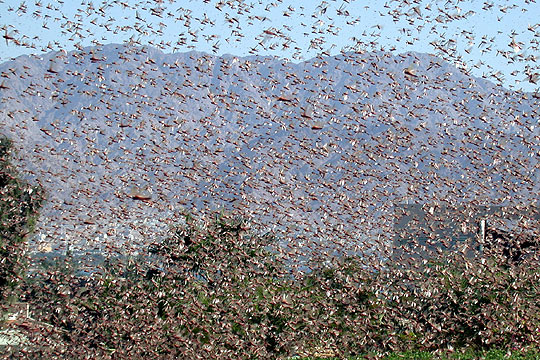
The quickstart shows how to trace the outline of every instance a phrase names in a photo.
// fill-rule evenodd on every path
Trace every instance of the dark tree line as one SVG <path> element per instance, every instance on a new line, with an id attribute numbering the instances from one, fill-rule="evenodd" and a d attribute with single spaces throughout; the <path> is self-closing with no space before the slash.
<path id="1" fill-rule="evenodd" d="M 33 229 L 37 218 L 39 209 L 44 199 L 44 193 L 40 188 L 31 186 L 24 181 L 20 179 L 10 160 L 10 156 L 13 150 L 12 142 L 4 137 L 0 137 L 0 214 L 1 218 L 0 225 L 0 287 L 1 301 L 3 305 L 13 295 L 13 291 L 20 281 L 26 262 L 25 256 L 26 250 L 26 239 Z"/>

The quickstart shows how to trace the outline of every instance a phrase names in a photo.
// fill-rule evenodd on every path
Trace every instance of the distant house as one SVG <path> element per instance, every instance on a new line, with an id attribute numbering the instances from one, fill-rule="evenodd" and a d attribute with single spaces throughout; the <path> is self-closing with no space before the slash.
<path id="1" fill-rule="evenodd" d="M 393 261 L 411 262 L 432 257 L 439 253 L 450 251 L 459 251 L 471 258 L 480 255 L 498 255 L 511 262 L 519 262 L 526 253 L 533 251 L 538 246 L 539 240 L 532 235 L 523 234 L 524 230 L 519 225 L 526 220 L 540 222 L 539 208 L 530 208 L 517 210 L 502 206 L 488 206 L 462 205 L 454 207 L 423 204 L 399 204 L 394 207 L 395 212 Z"/>
<path id="2" fill-rule="evenodd" d="M 515 232 L 499 229 L 485 225 L 485 231 L 482 235 L 484 247 L 483 249 L 484 254 L 498 256 L 505 262 L 513 264 L 518 264 L 528 259 L 532 258 L 536 255 L 540 254 L 540 236 L 536 236 L 522 232 Z"/>

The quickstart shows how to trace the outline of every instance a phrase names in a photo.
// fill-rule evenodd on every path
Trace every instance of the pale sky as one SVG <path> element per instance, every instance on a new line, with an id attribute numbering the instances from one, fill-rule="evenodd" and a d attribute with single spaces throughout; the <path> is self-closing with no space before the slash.
<path id="1" fill-rule="evenodd" d="M 382 49 L 399 53 L 410 51 L 433 53 L 468 69 L 476 76 L 487 75 L 494 82 L 501 81 L 506 87 L 531 91 L 537 90 L 539 85 L 527 81 L 529 75 L 540 72 L 536 59 L 539 54 L 540 28 L 540 5 L 531 0 L 519 1 L 481 1 L 475 0 L 417 1 L 337 1 L 325 0 L 303 1 L 202 0 L 192 1 L 137 1 L 37 0 L 30 1 L 0 0 L 0 20 L 3 38 L 0 44 L 0 62 L 20 55 L 55 50 L 73 50 L 78 46 L 125 42 L 130 40 L 159 47 L 166 53 L 196 50 L 220 55 L 225 53 L 241 56 L 253 54 L 272 55 L 296 61 L 306 60 L 319 54 L 336 54 L 341 51 Z"/>

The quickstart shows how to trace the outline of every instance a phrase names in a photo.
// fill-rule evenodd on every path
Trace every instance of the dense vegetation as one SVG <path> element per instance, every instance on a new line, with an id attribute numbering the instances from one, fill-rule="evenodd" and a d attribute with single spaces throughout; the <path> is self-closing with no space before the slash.
<path id="1" fill-rule="evenodd" d="M 429 262 L 418 268 L 396 267 L 374 272 L 352 258 L 337 260 L 331 264 L 313 264 L 311 272 L 293 273 L 281 254 L 271 246 L 275 238 L 250 234 L 245 220 L 221 215 L 210 223 L 202 224 L 189 217 L 182 226 L 172 229 L 168 240 L 149 246 L 147 253 L 136 258 L 116 258 L 103 262 L 98 271 L 86 276 L 77 275 L 73 260 L 68 257 L 58 259 L 55 265 L 29 275 L 25 285 L 25 298 L 31 305 L 35 322 L 28 333 L 29 344 L 23 353 L 16 349 L 14 355 L 39 358 L 249 358 L 287 358 L 293 356 L 332 355 L 340 358 L 370 354 L 389 354 L 401 351 L 432 352 L 458 351 L 519 350 L 537 346 L 540 326 L 539 273 L 536 267 L 503 265 L 489 259 L 474 261 L 456 256 Z"/>
<path id="2" fill-rule="evenodd" d="M 30 186 L 19 178 L 10 161 L 10 156 L 12 149 L 12 144 L 10 140 L 4 137 L 0 137 L 0 263 L 0 303 L 4 306 L 10 301 L 14 299 L 14 291 L 19 283 L 26 263 L 25 259 L 26 245 L 25 239 L 33 230 L 39 209 L 43 200 L 43 192 L 38 188 Z"/>

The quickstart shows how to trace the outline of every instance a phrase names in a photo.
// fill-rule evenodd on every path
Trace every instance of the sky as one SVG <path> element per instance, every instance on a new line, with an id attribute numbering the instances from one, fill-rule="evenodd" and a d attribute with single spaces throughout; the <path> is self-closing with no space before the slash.
<path id="1" fill-rule="evenodd" d="M 84 46 L 130 42 L 155 46 L 167 53 L 197 50 L 218 55 L 227 54 L 242 56 L 255 54 L 276 56 L 298 62 L 320 55 L 334 55 L 344 51 L 366 51 L 381 50 L 399 53 L 414 51 L 435 54 L 478 77 L 483 76 L 508 88 L 537 91 L 536 76 L 540 71 L 538 62 L 540 34 L 540 5 L 533 0 L 503 1 L 456 0 L 438 1 L 406 0 L 342 1 L 320 0 L 306 1 L 216 0 L 177 1 L 163 0 L 141 1 L 34 0 L 30 1 L 0 0 L 0 22 L 3 38 L 0 44 L 0 62 L 6 61 L 23 54 L 39 54 L 53 50 L 71 51 Z"/>

